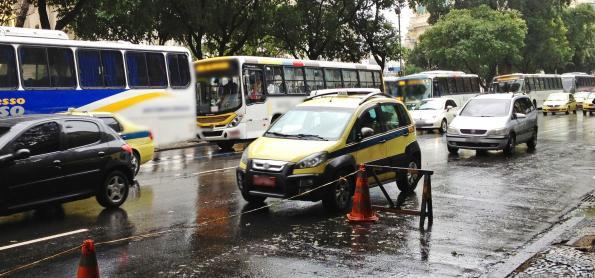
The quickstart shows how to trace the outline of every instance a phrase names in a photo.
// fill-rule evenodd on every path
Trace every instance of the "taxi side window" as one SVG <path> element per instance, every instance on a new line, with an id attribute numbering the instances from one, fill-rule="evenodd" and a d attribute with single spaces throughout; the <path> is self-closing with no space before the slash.
<path id="1" fill-rule="evenodd" d="M 381 125 L 383 129 L 383 130 L 388 131 L 396 129 L 400 126 L 399 123 L 399 118 L 396 106 L 394 104 L 390 103 L 385 103 L 380 105 L 380 109 L 382 113 Z"/>
<path id="2" fill-rule="evenodd" d="M 111 117 L 100 117 L 100 118 L 104 123 L 115 131 L 118 132 L 122 132 L 122 128 L 118 121 L 115 118 Z"/>
<path id="3" fill-rule="evenodd" d="M 20 149 L 29 149 L 32 156 L 55 152 L 60 150 L 60 125 L 55 122 L 50 122 L 48 123 L 44 123 L 31 128 L 23 133 L 19 138 L 14 141 L 11 148 L 14 152 Z"/>
<path id="4" fill-rule="evenodd" d="M 374 134 L 378 134 L 382 132 L 383 132 L 381 122 L 379 118 L 378 111 L 377 107 L 373 107 L 364 112 L 360 117 L 359 122 L 359 128 L 358 133 L 361 128 L 366 127 L 370 128 L 374 130 Z"/>
<path id="5" fill-rule="evenodd" d="M 397 109 L 398 114 L 400 119 L 400 125 L 398 126 L 403 127 L 408 126 L 412 123 L 408 113 L 405 107 L 401 104 L 393 104 Z"/>

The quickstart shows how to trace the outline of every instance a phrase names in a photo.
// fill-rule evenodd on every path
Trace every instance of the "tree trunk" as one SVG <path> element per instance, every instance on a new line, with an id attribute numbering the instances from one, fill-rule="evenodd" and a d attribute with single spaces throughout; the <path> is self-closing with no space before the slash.
<path id="1" fill-rule="evenodd" d="M 38 0 L 38 12 L 40 20 L 41 28 L 44 29 L 51 29 L 51 28 L 47 11 L 46 6 L 46 0 Z"/>
<path id="2" fill-rule="evenodd" d="M 23 27 L 31 4 L 31 0 L 21 0 L 18 9 L 18 13 L 16 18 L 16 22 L 15 26 L 18 27 Z"/>

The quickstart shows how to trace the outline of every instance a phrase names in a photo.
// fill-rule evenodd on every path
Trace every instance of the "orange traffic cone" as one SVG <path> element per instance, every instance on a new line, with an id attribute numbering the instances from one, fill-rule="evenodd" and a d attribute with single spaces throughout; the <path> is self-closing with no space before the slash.
<path id="1" fill-rule="evenodd" d="M 348 220 L 353 223 L 362 222 L 374 222 L 378 220 L 377 215 L 372 211 L 369 190 L 367 179 L 365 172 L 365 166 L 360 164 L 359 170 L 357 175 L 355 193 L 353 199 L 353 204 L 351 213 L 347 214 Z"/>
<path id="2" fill-rule="evenodd" d="M 82 247 L 82 253 L 81 258 L 79 264 L 77 275 L 78 278 L 99 278 L 99 271 L 95 252 L 94 241 L 92 240 L 84 240 Z"/>

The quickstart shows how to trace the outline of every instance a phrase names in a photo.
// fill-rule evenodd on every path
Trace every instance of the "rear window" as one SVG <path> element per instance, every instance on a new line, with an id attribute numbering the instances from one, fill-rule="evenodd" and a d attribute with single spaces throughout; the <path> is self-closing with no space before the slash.
<path id="1" fill-rule="evenodd" d="M 71 121 L 66 121 L 65 129 L 68 148 L 73 148 L 81 146 L 89 145 L 100 141 L 100 132 L 99 128 L 96 124 L 91 122 L 74 120 L 69 120 Z"/>

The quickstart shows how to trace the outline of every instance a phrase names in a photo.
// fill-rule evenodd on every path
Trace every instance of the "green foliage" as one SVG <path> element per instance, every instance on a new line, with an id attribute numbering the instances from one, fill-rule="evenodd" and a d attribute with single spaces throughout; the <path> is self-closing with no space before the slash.
<path id="1" fill-rule="evenodd" d="M 564 22 L 568 29 L 567 36 L 573 55 L 570 61 L 565 68 L 567 72 L 573 72 L 577 71 L 582 72 L 591 72 L 595 67 L 595 10 L 589 4 L 583 4 L 575 7 L 566 9 L 563 16 Z"/>
<path id="2" fill-rule="evenodd" d="M 17 4 L 17 0 L 4 0 L 0 1 L 0 25 L 6 25 L 16 16 L 16 12 L 14 9 L 15 5 Z"/>
<path id="3" fill-rule="evenodd" d="M 410 63 L 420 67 L 456 70 L 461 70 L 479 75 L 484 86 L 497 72 L 499 65 L 510 65 L 521 60 L 521 55 L 527 30 L 527 26 L 517 11 L 500 12 L 494 10 L 487 6 L 483 5 L 472 9 L 453 10 L 442 18 L 422 35 L 416 49 L 410 54 Z"/>

